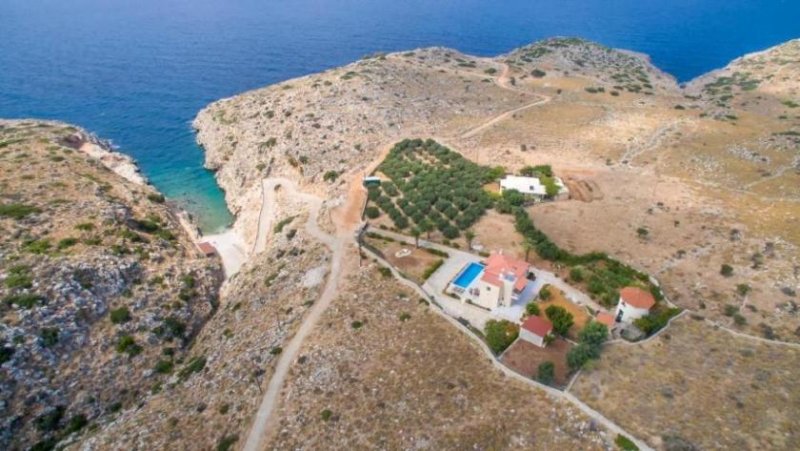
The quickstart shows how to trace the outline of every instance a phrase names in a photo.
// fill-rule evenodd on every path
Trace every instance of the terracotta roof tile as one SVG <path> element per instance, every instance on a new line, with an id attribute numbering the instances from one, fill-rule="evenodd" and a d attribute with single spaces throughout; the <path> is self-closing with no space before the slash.
<path id="1" fill-rule="evenodd" d="M 634 287 L 625 287 L 620 292 L 620 298 L 633 307 L 643 309 L 649 309 L 655 305 L 655 300 L 652 294 L 640 288 Z"/>
<path id="2" fill-rule="evenodd" d="M 522 328 L 538 336 L 543 337 L 550 333 L 553 327 L 551 322 L 536 315 L 532 315 L 527 318 L 522 324 Z"/>

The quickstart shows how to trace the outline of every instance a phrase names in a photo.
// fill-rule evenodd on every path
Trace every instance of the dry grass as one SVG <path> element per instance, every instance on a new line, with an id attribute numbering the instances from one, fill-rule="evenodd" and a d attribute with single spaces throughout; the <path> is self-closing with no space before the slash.
<path id="1" fill-rule="evenodd" d="M 586 309 L 571 302 L 565 297 L 562 291 L 549 285 L 547 285 L 552 297 L 546 301 L 538 301 L 542 317 L 546 317 L 545 310 L 552 305 L 558 306 L 563 308 L 569 313 L 573 315 L 574 323 L 570 329 L 568 334 L 571 338 L 576 339 L 578 333 L 592 318 Z"/>
<path id="2" fill-rule="evenodd" d="M 420 248 L 416 248 L 412 245 L 396 242 L 390 242 L 379 239 L 371 238 L 367 238 L 366 241 L 380 250 L 384 255 L 385 259 L 401 272 L 413 280 L 420 284 L 424 282 L 423 277 L 425 270 L 442 258 Z M 402 250 L 409 250 L 411 254 L 404 257 L 399 257 L 395 254 Z"/>
<path id="3" fill-rule="evenodd" d="M 566 355 L 572 346 L 569 342 L 559 338 L 555 340 L 544 348 L 535 345 L 524 340 L 519 339 L 510 347 L 505 351 L 502 357 L 502 362 L 514 370 L 525 376 L 533 378 L 537 377 L 539 365 L 545 362 L 553 362 L 555 369 L 555 377 L 554 386 L 559 387 L 564 387 L 568 383 L 569 369 L 566 360 Z"/>
<path id="4" fill-rule="evenodd" d="M 281 396 L 283 402 L 277 413 L 281 422 L 272 437 L 270 449 L 363 449 L 506 449 L 512 447 L 558 449 L 597 449 L 607 445 L 582 415 L 566 404 L 549 399 L 541 391 L 509 379 L 492 367 L 472 342 L 392 280 L 380 278 L 373 266 L 353 276 L 343 286 L 345 295 L 334 302 L 311 337 L 305 343 Z M 326 409 L 331 411 L 327 422 L 321 417 Z M 353 328 L 353 321 L 361 322 L 361 327 Z"/>
<path id="5" fill-rule="evenodd" d="M 595 368 L 580 375 L 572 390 L 575 395 L 639 437 L 658 443 L 664 436 L 679 436 L 703 449 L 798 449 L 800 445 L 800 431 L 796 416 L 796 408 L 800 403 L 800 383 L 795 375 L 800 363 L 800 351 L 733 336 L 727 332 L 710 328 L 706 323 L 686 317 L 673 323 L 669 331 L 655 340 L 642 345 L 608 345 Z"/>

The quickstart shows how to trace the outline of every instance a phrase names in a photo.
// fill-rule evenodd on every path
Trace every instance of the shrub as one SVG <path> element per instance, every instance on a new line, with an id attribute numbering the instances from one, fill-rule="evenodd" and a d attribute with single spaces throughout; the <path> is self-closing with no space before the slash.
<path id="1" fill-rule="evenodd" d="M 544 301 L 546 301 L 550 299 L 552 295 L 550 291 L 549 286 L 545 286 L 540 289 L 539 296 L 539 298 Z"/>
<path id="2" fill-rule="evenodd" d="M 515 324 L 506 320 L 487 320 L 484 330 L 486 342 L 491 350 L 496 354 L 500 354 L 518 337 L 519 331 L 519 327 Z"/>
<path id="3" fill-rule="evenodd" d="M 57 344 L 59 332 L 58 328 L 54 327 L 45 327 L 40 330 L 39 337 L 44 347 L 51 347 Z"/>
<path id="4" fill-rule="evenodd" d="M 527 304 L 525 308 L 527 313 L 528 314 L 532 316 L 539 315 L 540 313 L 540 309 L 538 304 L 534 302 L 531 302 Z"/>
<path id="5" fill-rule="evenodd" d="M 273 355 L 277 355 L 281 354 L 283 350 L 282 347 L 278 346 L 277 346 L 270 349 L 270 354 Z"/>
<path id="6" fill-rule="evenodd" d="M 118 324 L 125 323 L 131 320 L 131 316 L 129 310 L 125 307 L 121 307 L 116 309 L 111 310 L 110 315 L 111 322 L 114 324 Z"/>
<path id="7" fill-rule="evenodd" d="M 590 346 L 600 346 L 608 339 L 608 328 L 603 324 L 595 321 L 591 321 L 579 332 L 578 337 L 580 343 L 584 343 Z"/>
<path id="8" fill-rule="evenodd" d="M 27 252 L 35 254 L 43 254 L 49 251 L 51 247 L 51 242 L 47 239 L 42 239 L 40 240 L 29 240 L 23 243 L 22 249 Z"/>
<path id="9" fill-rule="evenodd" d="M 216 450 L 219 451 L 228 451 L 232 449 L 234 444 L 238 441 L 238 435 L 232 434 L 234 435 L 228 435 L 221 438 L 217 445 Z"/>
<path id="10" fill-rule="evenodd" d="M 24 204 L 15 203 L 13 204 L 0 204 L 0 217 L 4 217 L 18 220 L 24 218 L 29 215 L 41 212 L 41 210 L 36 207 Z"/>
<path id="11" fill-rule="evenodd" d="M 444 259 L 437 259 L 437 260 L 430 264 L 425 270 L 422 276 L 422 280 L 426 280 L 431 277 L 431 275 L 437 271 L 444 263 Z"/>
<path id="12" fill-rule="evenodd" d="M 386 278 L 390 278 L 392 275 L 391 269 L 390 269 L 386 267 L 379 267 L 378 270 L 382 277 Z"/>
<path id="13" fill-rule="evenodd" d="M 5 342 L 0 342 L 0 365 L 10 360 L 14 354 L 16 350 L 12 347 L 8 347 Z"/>
<path id="14" fill-rule="evenodd" d="M 576 267 L 570 270 L 570 274 L 569 276 L 572 281 L 580 283 L 584 280 L 583 272 L 580 268 Z"/>
<path id="15" fill-rule="evenodd" d="M 749 285 L 745 284 L 738 284 L 736 289 L 738 294 L 743 297 L 747 295 L 749 293 L 751 289 Z"/>
<path id="16" fill-rule="evenodd" d="M 361 329 L 359 328 L 363 327 L 363 322 L 357 320 L 352 322 L 351 321 L 351 325 L 352 329 Z"/>
<path id="17" fill-rule="evenodd" d="M 116 351 L 119 353 L 127 353 L 131 358 L 141 353 L 143 349 L 140 345 L 137 344 L 134 338 L 130 335 L 122 335 L 118 340 L 116 347 Z"/>
<path id="18" fill-rule="evenodd" d="M 95 228 L 94 224 L 88 222 L 86 223 L 82 223 L 75 225 L 75 229 L 82 231 L 91 231 L 95 229 Z"/>
<path id="19" fill-rule="evenodd" d="M 169 374 L 173 371 L 174 367 L 174 363 L 170 360 L 159 360 L 156 364 L 154 369 L 156 373 L 163 374 Z"/>
<path id="20" fill-rule="evenodd" d="M 580 344 L 570 349 L 570 350 L 567 354 L 567 362 L 570 369 L 574 371 L 581 368 L 590 360 L 596 357 L 596 350 L 594 350 L 588 345 L 584 344 Z"/>
<path id="21" fill-rule="evenodd" d="M 274 233 L 281 233 L 285 226 L 289 224 L 294 220 L 295 216 L 291 216 L 286 218 L 285 218 L 280 221 L 275 225 L 273 229 Z"/>
<path id="22" fill-rule="evenodd" d="M 537 380 L 542 383 L 546 385 L 551 385 L 556 377 L 554 373 L 555 369 L 553 362 L 550 361 L 546 361 L 541 363 L 538 367 L 537 374 Z"/>
<path id="23" fill-rule="evenodd" d="M 664 327 L 669 321 L 673 317 L 679 313 L 681 309 L 675 308 L 669 308 L 650 313 L 634 321 L 634 325 L 648 335 L 652 335 Z"/>
<path id="24" fill-rule="evenodd" d="M 322 420 L 327 422 L 328 421 L 332 418 L 333 414 L 331 410 L 327 409 L 325 409 L 321 412 L 321 416 Z"/>
<path id="25" fill-rule="evenodd" d="M 71 417 L 68 422 L 64 432 L 67 435 L 78 431 L 84 428 L 88 423 L 86 416 L 82 414 L 78 414 Z"/>
<path id="26" fill-rule="evenodd" d="M 410 313 L 404 312 L 399 315 L 399 320 L 402 322 L 404 322 L 410 319 L 411 317 Z"/>
<path id="27" fill-rule="evenodd" d="M 32 279 L 29 274 L 29 267 L 18 265 L 18 266 L 12 267 L 9 274 L 4 282 L 7 287 L 12 289 L 17 288 L 32 288 Z"/>
<path id="28" fill-rule="evenodd" d="M 27 309 L 33 308 L 37 303 L 44 303 L 45 299 L 41 296 L 36 294 L 30 293 L 21 294 L 9 295 L 4 298 L 3 301 L 6 305 L 15 305 L 20 308 Z"/>
<path id="29" fill-rule="evenodd" d="M 573 316 L 562 307 L 554 305 L 550 305 L 545 311 L 548 318 L 553 324 L 553 329 L 558 335 L 565 336 L 574 323 Z"/>
<path id="30" fill-rule="evenodd" d="M 379 217 L 380 215 L 380 211 L 377 207 L 371 206 L 367 207 L 365 213 L 367 217 L 371 219 L 375 219 Z"/>
<path id="31" fill-rule="evenodd" d="M 541 78 L 545 76 L 546 74 L 546 72 L 539 69 L 534 69 L 531 73 L 532 76 L 536 78 Z"/>
<path id="32" fill-rule="evenodd" d="M 339 174 L 338 172 L 333 170 L 328 170 L 330 171 L 325 172 L 322 179 L 328 182 L 332 182 L 336 180 L 338 178 Z"/>
<path id="33" fill-rule="evenodd" d="M 57 249 L 59 250 L 63 250 L 73 246 L 77 244 L 78 243 L 78 239 L 70 237 L 62 239 L 57 243 Z"/>
<path id="34" fill-rule="evenodd" d="M 163 203 L 165 202 L 165 198 L 163 194 L 157 193 L 150 193 L 147 195 L 147 199 L 155 203 Z"/>
<path id="35" fill-rule="evenodd" d="M 615 444 L 623 451 L 638 451 L 639 449 L 634 442 L 622 434 L 618 434 L 615 440 Z"/>
<path id="36" fill-rule="evenodd" d="M 59 424 L 64 416 L 65 410 L 65 406 L 57 406 L 50 410 L 49 410 L 36 418 L 34 422 L 37 429 L 43 432 L 52 432 L 59 429 Z"/>
<path id="37" fill-rule="evenodd" d="M 733 267 L 727 264 L 721 264 L 720 274 L 725 277 L 730 277 L 733 275 L 734 271 Z"/>
<path id="38" fill-rule="evenodd" d="M 191 359 L 181 370 L 178 374 L 179 379 L 183 381 L 187 380 L 192 374 L 202 371 L 205 367 L 206 363 L 206 358 L 203 356 L 199 356 Z"/>

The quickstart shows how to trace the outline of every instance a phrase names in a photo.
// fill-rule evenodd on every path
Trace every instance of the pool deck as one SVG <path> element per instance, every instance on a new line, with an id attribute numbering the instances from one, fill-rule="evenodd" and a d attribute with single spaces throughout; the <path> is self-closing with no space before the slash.
<path id="1" fill-rule="evenodd" d="M 477 306 L 465 303 L 460 300 L 445 294 L 445 290 L 466 266 L 471 263 L 480 263 L 484 258 L 478 255 L 461 250 L 420 239 L 420 247 L 434 249 L 448 253 L 450 258 L 445 259 L 443 265 L 421 286 L 424 290 L 436 299 L 446 313 L 453 317 L 466 319 L 475 327 L 483 330 L 486 321 L 493 319 L 505 319 L 515 322 L 519 321 L 526 304 L 537 296 L 541 287 L 548 284 L 560 289 L 568 300 L 580 306 L 588 306 L 595 310 L 607 311 L 584 293 L 568 284 L 551 272 L 532 267 L 532 272 L 536 275 L 536 280 L 528 284 L 517 302 L 509 307 L 500 307 L 490 311 Z M 403 242 L 414 245 L 414 238 L 386 230 L 371 228 L 370 231 Z"/>

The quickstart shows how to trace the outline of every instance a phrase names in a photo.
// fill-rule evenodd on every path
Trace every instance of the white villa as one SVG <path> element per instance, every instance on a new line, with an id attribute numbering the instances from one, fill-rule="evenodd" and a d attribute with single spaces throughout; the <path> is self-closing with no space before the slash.
<path id="1" fill-rule="evenodd" d="M 614 317 L 616 322 L 631 323 L 637 319 L 647 315 L 656 302 L 652 294 L 640 288 L 634 287 L 625 287 L 620 292 L 620 297 Z"/>
<path id="2" fill-rule="evenodd" d="M 501 193 L 506 190 L 514 189 L 525 195 L 531 196 L 540 201 L 546 197 L 546 188 L 537 177 L 528 177 L 522 176 L 508 175 L 500 181 Z M 554 197 L 557 199 L 562 199 L 568 196 L 568 190 L 559 177 L 552 177 L 559 188 L 559 193 Z"/>
<path id="3" fill-rule="evenodd" d="M 447 292 L 458 295 L 463 302 L 469 302 L 490 310 L 500 307 L 508 307 L 522 298 L 529 294 L 532 299 L 531 287 L 532 289 L 534 276 L 529 264 L 521 260 L 498 253 L 494 253 L 483 263 L 469 263 L 448 286 Z"/>

